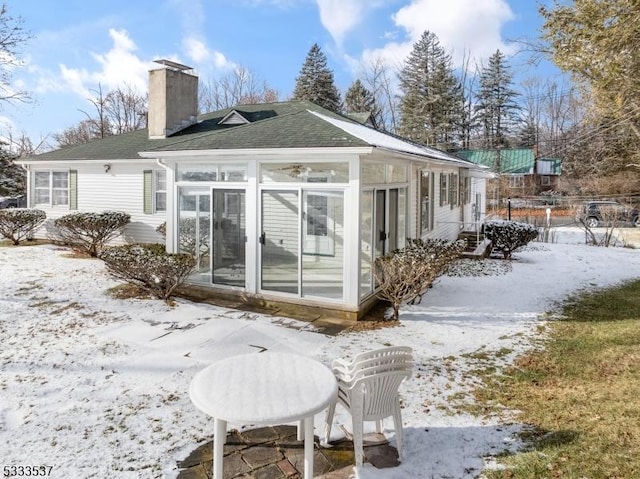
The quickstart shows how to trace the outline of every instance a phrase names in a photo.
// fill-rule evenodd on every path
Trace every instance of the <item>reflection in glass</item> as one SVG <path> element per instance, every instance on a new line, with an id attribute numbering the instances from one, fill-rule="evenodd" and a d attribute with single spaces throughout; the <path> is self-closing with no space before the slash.
<path id="1" fill-rule="evenodd" d="M 343 295 L 344 219 L 344 193 L 340 191 L 303 191 L 303 241 L 302 274 L 302 295 L 327 298 L 342 299 Z"/>
<path id="2" fill-rule="evenodd" d="M 361 264 L 360 269 L 361 273 L 360 280 L 360 297 L 368 295 L 372 290 L 372 273 L 371 269 L 372 265 L 373 243 L 373 191 L 363 191 L 361 198 Z"/>
<path id="3" fill-rule="evenodd" d="M 246 243 L 245 190 L 231 190 L 213 189 L 213 255 L 212 262 L 213 266 L 212 279 L 213 283 L 241 287 L 245 287 Z"/>

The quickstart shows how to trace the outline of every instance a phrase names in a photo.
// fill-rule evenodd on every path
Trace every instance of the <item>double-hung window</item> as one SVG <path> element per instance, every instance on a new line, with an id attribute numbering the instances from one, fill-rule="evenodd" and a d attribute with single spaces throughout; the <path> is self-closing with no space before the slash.
<path id="1" fill-rule="evenodd" d="M 166 211 L 166 170 L 154 170 L 154 189 L 155 211 Z"/>
<path id="2" fill-rule="evenodd" d="M 34 175 L 34 201 L 36 205 L 61 206 L 69 206 L 69 171 L 36 171 Z"/>

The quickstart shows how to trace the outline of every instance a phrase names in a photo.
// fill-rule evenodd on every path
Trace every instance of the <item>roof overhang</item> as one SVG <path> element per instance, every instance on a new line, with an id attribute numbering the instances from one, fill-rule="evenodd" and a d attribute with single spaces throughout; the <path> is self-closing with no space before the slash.
<path id="1" fill-rule="evenodd" d="M 370 154 L 375 149 L 372 147 L 344 147 L 330 148 L 325 147 L 321 148 L 276 148 L 242 149 L 219 149 L 197 150 L 155 151 L 143 151 L 138 154 L 143 158 L 154 159 L 169 159 L 215 157 L 262 157 L 267 156 L 298 157 L 302 154 L 311 156 L 328 155 L 355 155 Z"/>

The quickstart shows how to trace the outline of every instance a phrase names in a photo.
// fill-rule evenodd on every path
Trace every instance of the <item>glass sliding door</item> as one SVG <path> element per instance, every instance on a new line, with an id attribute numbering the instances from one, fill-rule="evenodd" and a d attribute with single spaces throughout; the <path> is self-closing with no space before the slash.
<path id="1" fill-rule="evenodd" d="M 213 228 L 212 247 L 212 283 L 217 284 L 245 288 L 246 250 L 246 231 L 245 190 L 221 189 L 213 188 L 212 193 L 212 224 Z"/>
<path id="2" fill-rule="evenodd" d="M 260 238 L 261 248 L 261 286 L 262 290 L 299 294 L 300 226 L 299 191 L 263 191 L 261 195 L 261 206 L 262 226 Z"/>
<path id="3" fill-rule="evenodd" d="M 210 243 L 211 201 L 210 193 L 207 188 L 179 188 L 178 226 L 178 252 L 194 255 L 196 261 L 196 265 L 192 279 L 198 281 L 208 282 L 210 269 Z"/>
<path id="4" fill-rule="evenodd" d="M 372 278 L 372 265 L 374 248 L 373 211 L 373 203 L 374 191 L 363 191 L 361 197 L 361 217 L 360 221 L 361 237 L 361 243 L 360 278 L 360 296 L 363 297 L 369 295 L 373 289 Z"/>
<path id="5" fill-rule="evenodd" d="M 339 299 L 343 297 L 344 218 L 344 195 L 342 191 L 321 191 L 303 190 L 302 239 L 303 248 L 302 263 L 302 295 Z"/>

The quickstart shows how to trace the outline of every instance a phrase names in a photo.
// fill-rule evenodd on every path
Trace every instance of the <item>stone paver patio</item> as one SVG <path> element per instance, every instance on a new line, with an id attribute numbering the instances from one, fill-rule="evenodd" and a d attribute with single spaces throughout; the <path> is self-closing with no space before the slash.
<path id="1" fill-rule="evenodd" d="M 297 431 L 295 426 L 275 426 L 243 431 L 230 431 L 227 435 L 227 442 L 224 447 L 224 479 L 301 479 L 304 468 L 304 453 L 303 442 L 297 440 Z M 355 461 L 352 442 L 346 438 L 330 443 L 331 447 L 320 447 L 316 435 L 314 455 L 314 477 L 325 479 L 347 479 L 352 476 Z M 178 479 L 211 479 L 213 443 L 209 441 L 197 448 L 185 459 L 177 463 L 179 471 Z M 398 462 L 397 450 L 388 444 L 383 435 L 371 434 L 365 436 L 365 460 L 380 468 L 397 466 Z"/>

